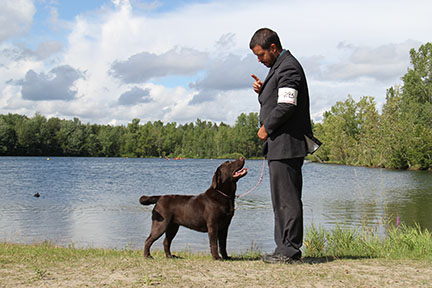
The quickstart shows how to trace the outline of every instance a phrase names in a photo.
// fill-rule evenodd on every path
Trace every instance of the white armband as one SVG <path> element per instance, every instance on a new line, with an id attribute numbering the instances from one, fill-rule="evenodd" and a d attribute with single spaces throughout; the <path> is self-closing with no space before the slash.
<path id="1" fill-rule="evenodd" d="M 278 89 L 278 99 L 277 103 L 287 103 L 295 105 L 297 105 L 297 100 L 298 92 L 296 89 L 287 87 L 283 87 Z"/>

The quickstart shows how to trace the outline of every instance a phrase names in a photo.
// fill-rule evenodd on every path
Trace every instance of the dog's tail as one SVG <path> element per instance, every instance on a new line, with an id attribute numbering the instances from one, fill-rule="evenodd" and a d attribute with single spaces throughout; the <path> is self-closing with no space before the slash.
<path id="1" fill-rule="evenodd" d="M 144 195 L 140 197 L 139 202 L 143 205 L 149 205 L 154 204 L 158 201 L 161 196 L 146 196 Z"/>

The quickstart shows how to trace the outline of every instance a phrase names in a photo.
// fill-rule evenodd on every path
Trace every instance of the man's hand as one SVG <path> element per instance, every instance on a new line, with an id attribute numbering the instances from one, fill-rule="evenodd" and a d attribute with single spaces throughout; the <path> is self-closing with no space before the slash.
<path id="1" fill-rule="evenodd" d="M 259 94 L 261 90 L 261 88 L 263 84 L 263 83 L 256 75 L 252 74 L 251 77 L 255 79 L 255 82 L 253 84 L 253 88 L 255 92 Z"/>
<path id="2" fill-rule="evenodd" d="M 268 137 L 268 133 L 264 126 L 261 126 L 261 127 L 258 132 L 257 134 L 260 139 L 264 141 L 266 141 Z"/>

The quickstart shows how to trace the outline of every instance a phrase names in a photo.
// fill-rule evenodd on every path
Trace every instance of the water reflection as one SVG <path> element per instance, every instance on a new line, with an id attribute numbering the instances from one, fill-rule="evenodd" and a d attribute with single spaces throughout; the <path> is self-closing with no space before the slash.
<path id="1" fill-rule="evenodd" d="M 319 221 L 326 224 L 344 224 L 348 226 L 361 226 L 374 227 L 395 224 L 398 215 L 401 222 L 410 225 L 417 223 L 428 230 L 432 228 L 430 209 L 432 202 L 432 173 L 425 171 L 397 171 L 378 169 L 315 164 L 320 167 L 322 173 L 327 173 L 328 179 L 331 183 L 323 185 L 322 190 L 318 188 L 318 193 L 324 194 L 321 199 L 322 203 L 322 209 L 319 214 L 325 219 Z M 314 202 L 313 196 L 309 201 Z M 314 203 L 312 210 L 317 207 Z"/>
<path id="2" fill-rule="evenodd" d="M 49 161 L 44 158 L 1 157 L 0 162 L 0 236 L 0 241 L 27 242 L 50 240 L 61 245 L 73 244 L 78 247 L 133 248 L 141 249 L 151 227 L 151 207 L 141 206 L 137 201 L 142 194 L 200 194 L 209 187 L 215 170 L 224 160 L 196 160 L 170 161 L 158 159 L 86 158 L 53 158 Z M 432 173 L 422 171 L 396 171 L 311 163 L 303 165 L 304 181 L 304 192 L 303 199 L 306 228 L 313 223 L 328 228 L 341 224 L 352 227 L 377 227 L 382 233 L 388 223 L 395 223 L 397 215 L 404 224 L 418 223 L 423 227 L 432 230 L 430 207 L 432 203 Z M 267 167 L 262 183 L 255 191 L 236 201 L 236 211 L 230 227 L 228 239 L 228 250 L 242 252 L 254 246 L 267 253 L 273 249 L 273 216 L 269 190 Z M 189 249 L 208 251 L 208 239 L 206 234 L 181 228 L 173 243 L 173 250 Z M 250 172 L 239 181 L 237 194 L 245 193 L 257 183 L 261 173 L 262 161 L 249 161 L 245 163 Z M 37 191 L 41 194 L 40 198 L 32 197 Z M 162 241 L 157 241 L 156 247 L 162 247 Z"/>
<path id="3" fill-rule="evenodd" d="M 421 188 L 415 189 L 408 189 L 404 191 L 390 191 L 390 193 L 394 193 L 398 196 L 405 194 L 403 199 L 398 198 L 388 204 L 386 214 L 391 216 L 395 220 L 398 215 L 401 221 L 408 225 L 413 225 L 416 223 L 422 227 L 426 227 L 430 232 L 432 229 L 432 221 L 431 204 L 432 194 L 431 189 Z"/>

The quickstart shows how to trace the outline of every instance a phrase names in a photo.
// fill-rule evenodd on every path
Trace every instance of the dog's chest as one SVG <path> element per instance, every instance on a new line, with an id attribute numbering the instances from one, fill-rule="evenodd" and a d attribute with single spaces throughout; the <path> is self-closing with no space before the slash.
<path id="1" fill-rule="evenodd" d="M 229 223 L 234 215 L 235 209 L 234 205 L 231 203 L 228 205 L 220 206 L 218 210 L 218 214 L 217 218 L 221 219 L 222 222 L 227 222 Z"/>
<path id="2" fill-rule="evenodd" d="M 233 217 L 235 209 L 234 205 L 235 204 L 230 202 L 230 204 L 225 207 L 225 211 L 224 212 L 227 216 L 231 218 L 232 217 Z"/>

